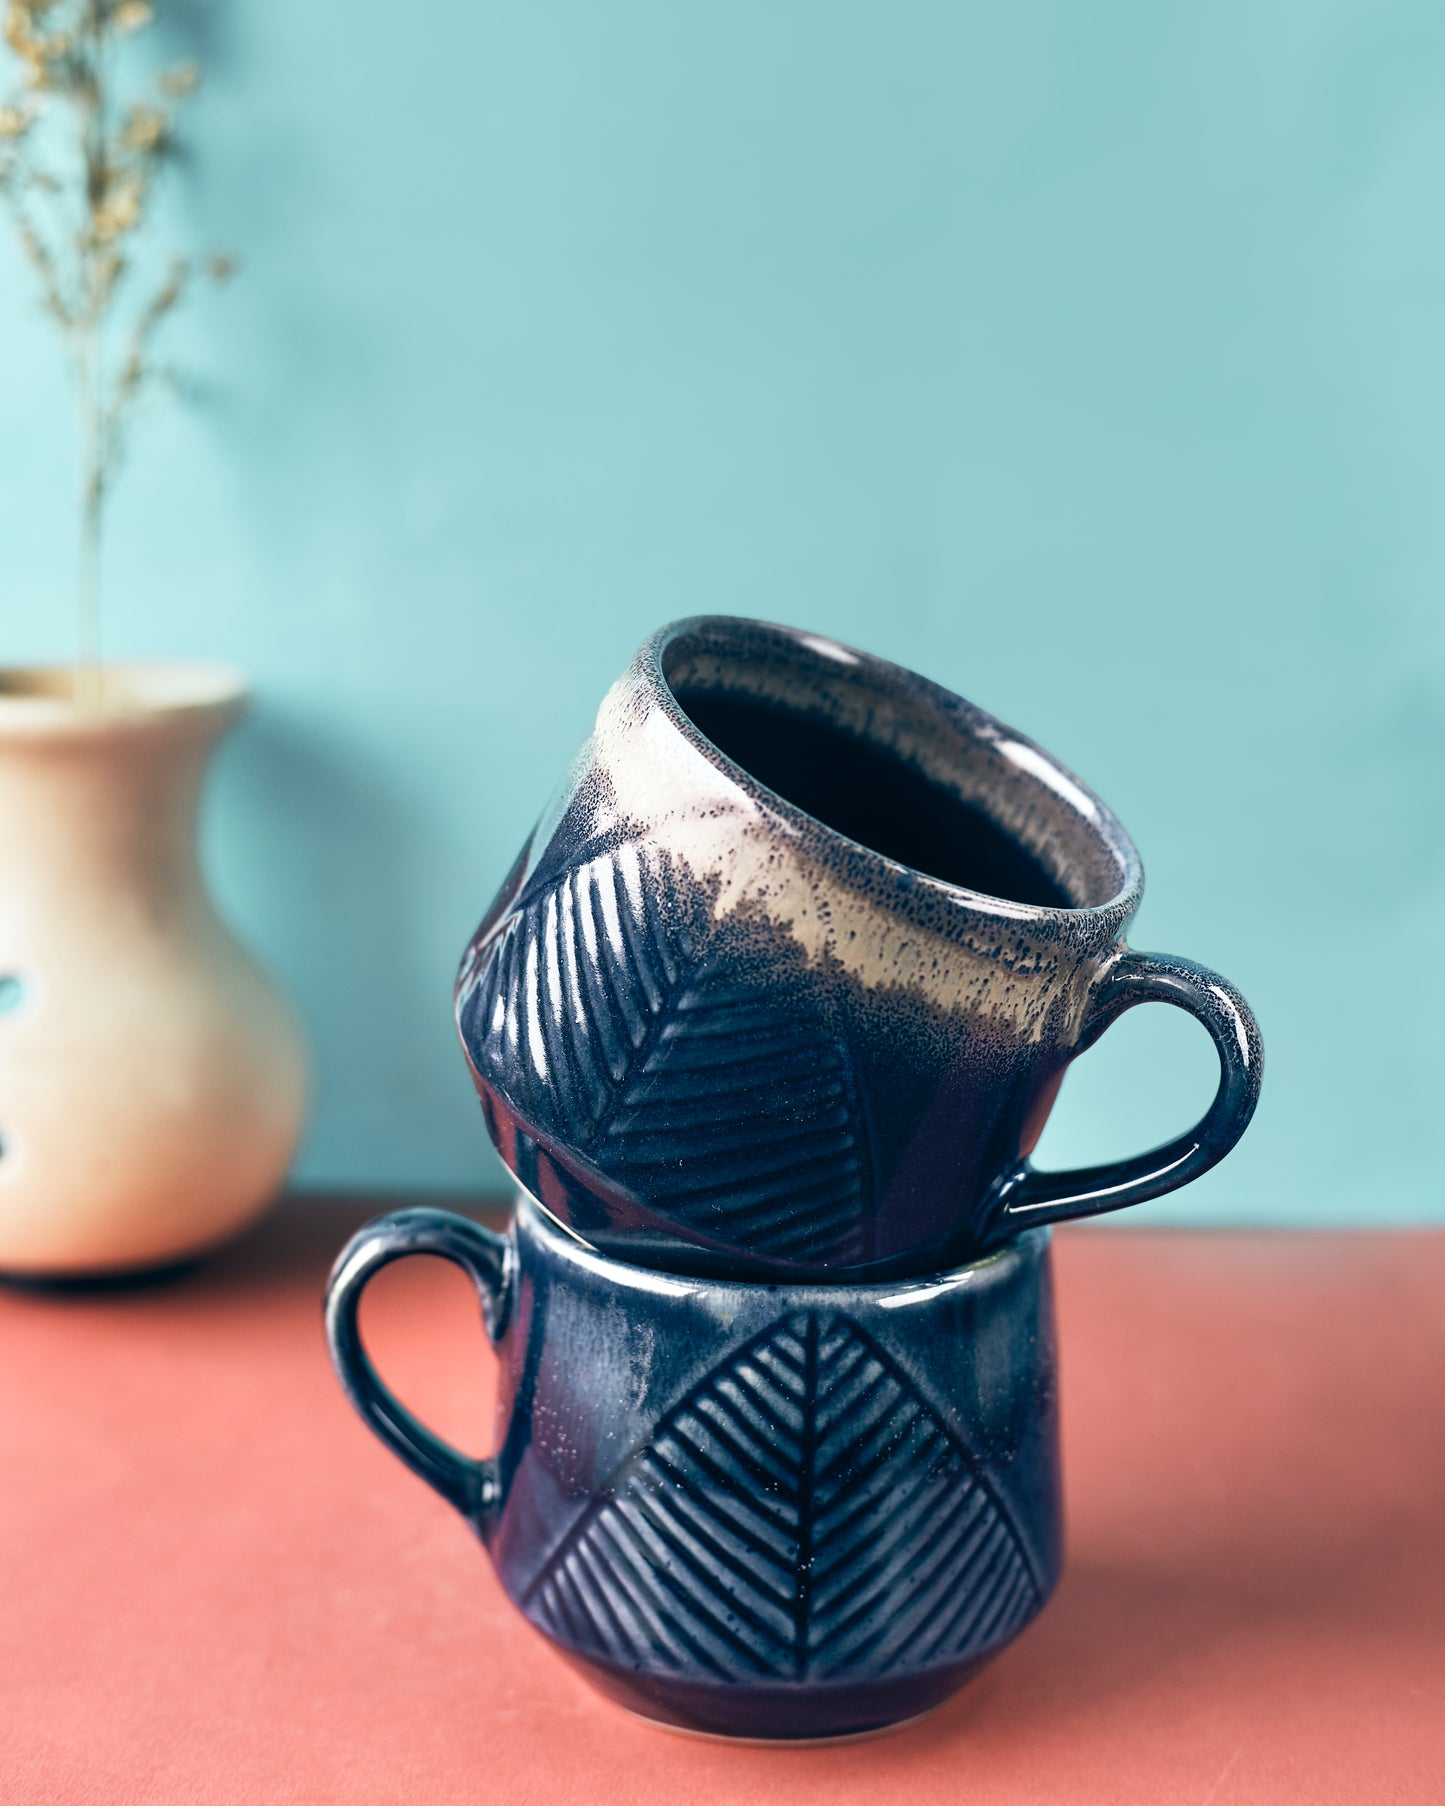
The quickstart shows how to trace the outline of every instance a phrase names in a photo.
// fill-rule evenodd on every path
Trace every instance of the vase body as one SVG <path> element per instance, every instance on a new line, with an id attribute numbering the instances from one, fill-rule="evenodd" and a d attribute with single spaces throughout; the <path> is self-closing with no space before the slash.
<path id="1" fill-rule="evenodd" d="M 246 706 L 244 684 L 223 669 L 180 665 L 109 668 L 100 707 L 82 711 L 68 698 L 69 672 L 0 673 L 0 1233 L 0 1273 L 55 1277 L 143 1270 L 188 1257 L 236 1231 L 268 1204 L 284 1177 L 300 1133 L 307 1066 L 299 1028 L 286 1000 L 217 914 L 204 885 L 197 852 L 198 806 L 209 756 Z"/>

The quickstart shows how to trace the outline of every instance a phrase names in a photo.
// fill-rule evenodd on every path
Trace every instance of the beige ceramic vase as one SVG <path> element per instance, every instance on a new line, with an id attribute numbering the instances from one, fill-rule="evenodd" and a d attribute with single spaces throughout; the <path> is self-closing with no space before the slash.
<path id="1" fill-rule="evenodd" d="M 108 667 L 100 707 L 77 707 L 69 669 L 0 671 L 0 1274 L 58 1276 L 142 1270 L 180 1260 L 228 1236 L 265 1208 L 283 1180 L 300 1132 L 306 1090 L 305 1054 L 297 1023 L 284 997 L 220 919 L 204 887 L 197 851 L 198 802 L 209 755 L 245 709 L 246 687 L 235 673 L 204 665 Z"/>

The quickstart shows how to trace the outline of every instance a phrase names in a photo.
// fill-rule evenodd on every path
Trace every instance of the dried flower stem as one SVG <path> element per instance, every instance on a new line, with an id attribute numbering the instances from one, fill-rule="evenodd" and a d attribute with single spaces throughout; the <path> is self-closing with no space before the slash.
<path id="1" fill-rule="evenodd" d="M 74 695 L 79 706 L 98 708 L 103 700 L 102 651 L 100 633 L 100 541 L 105 483 L 101 413 L 101 334 L 103 310 L 97 293 L 93 233 L 87 233 L 81 254 L 84 304 L 74 337 L 75 384 L 79 409 L 80 487 L 76 585 L 78 637 Z M 78 85 L 76 92 L 80 113 L 86 200 L 92 216 L 105 187 L 105 141 L 102 19 L 98 0 L 85 0 L 82 28 L 93 78 Z"/>
<path id="2" fill-rule="evenodd" d="M 77 656 L 74 693 L 79 704 L 97 708 L 104 700 L 100 615 L 100 557 L 105 510 L 137 405 L 165 373 L 151 359 L 153 335 L 187 292 L 190 264 L 173 258 L 162 284 L 138 310 L 118 364 L 107 353 L 116 293 L 128 272 L 130 243 L 145 221 L 148 195 L 173 144 L 173 106 L 194 92 L 199 75 L 189 62 L 166 70 L 157 78 L 158 99 L 128 105 L 116 124 L 112 68 L 116 40 L 151 23 L 151 0 L 4 0 L 4 37 L 20 65 L 21 87 L 0 109 L 0 194 L 10 207 L 23 249 L 39 281 L 42 305 L 66 337 L 75 387 L 78 421 Z M 35 154 L 41 137 L 60 158 L 59 172 Z M 215 257 L 209 267 L 219 281 L 231 272 L 230 260 Z"/>

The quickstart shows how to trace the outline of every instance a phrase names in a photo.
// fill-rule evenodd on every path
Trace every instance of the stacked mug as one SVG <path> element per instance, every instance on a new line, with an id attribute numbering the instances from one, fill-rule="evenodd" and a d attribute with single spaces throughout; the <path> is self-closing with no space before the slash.
<path id="1" fill-rule="evenodd" d="M 507 1236 L 431 1208 L 397 1212 L 362 1230 L 338 1259 L 327 1301 L 332 1353 L 351 1399 L 378 1436 L 469 1519 L 521 1613 L 607 1693 L 641 1715 L 694 1732 L 797 1741 L 859 1735 L 907 1720 L 942 1701 L 1039 1613 L 1059 1577 L 1062 1541 L 1048 1225 L 1162 1196 L 1221 1160 L 1249 1124 L 1262 1061 L 1255 1019 L 1231 984 L 1190 961 L 1130 951 L 1121 939 L 1143 891 L 1138 854 L 1111 810 L 1037 744 L 927 679 L 822 637 L 745 619 L 703 616 L 654 634 L 603 702 L 594 731 L 469 946 L 456 987 L 457 1024 L 491 1135 L 522 1193 Z M 1104 1167 L 1045 1173 L 1029 1162 L 1067 1065 L 1128 1007 L 1173 1002 L 1201 1020 L 1219 1053 L 1220 1086 L 1202 1122 L 1166 1147 Z M 440 1442 L 385 1389 L 357 1337 L 358 1296 L 379 1266 L 411 1252 L 447 1256 L 473 1277 L 502 1370 L 496 1455 L 478 1462 Z"/>

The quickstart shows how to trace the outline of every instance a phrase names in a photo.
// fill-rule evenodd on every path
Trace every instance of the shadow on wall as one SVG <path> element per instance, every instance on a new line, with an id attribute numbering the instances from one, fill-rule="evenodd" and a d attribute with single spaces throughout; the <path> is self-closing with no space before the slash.
<path id="1" fill-rule="evenodd" d="M 437 932 L 434 875 L 446 867 L 445 844 L 423 806 L 410 801 L 376 748 L 319 717 L 269 702 L 259 704 L 223 759 L 212 799 L 212 823 L 225 816 L 227 834 L 208 837 L 207 856 L 218 900 L 231 918 L 247 923 L 249 943 L 287 988 L 306 1024 L 313 1062 L 313 1096 L 296 1177 L 305 1184 L 308 1172 L 349 1170 L 364 1188 L 455 1181 L 458 1121 L 475 1120 L 477 1189 L 497 1185 L 490 1149 L 451 1024 L 451 986 L 462 943 Z M 436 1149 L 437 1171 L 418 1170 L 417 1148 Z"/>

